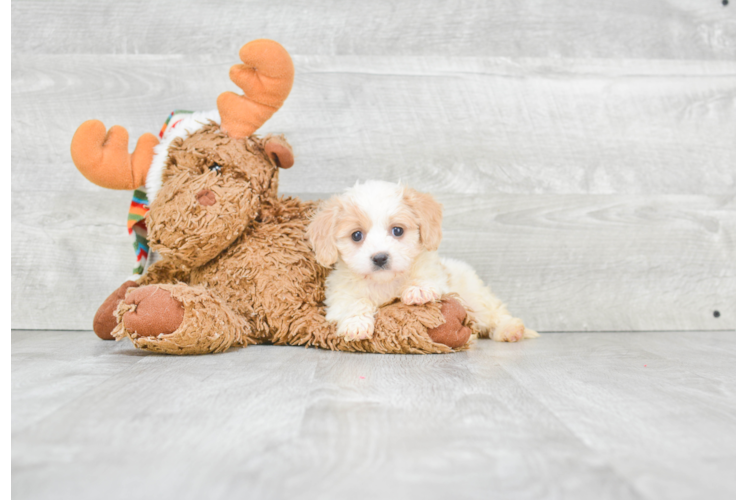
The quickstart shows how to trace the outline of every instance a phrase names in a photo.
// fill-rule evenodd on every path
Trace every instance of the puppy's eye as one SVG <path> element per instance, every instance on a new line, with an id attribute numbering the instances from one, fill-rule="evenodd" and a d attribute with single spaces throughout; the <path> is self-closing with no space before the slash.
<path id="1" fill-rule="evenodd" d="M 391 231 L 393 235 L 393 236 L 398 237 L 402 236 L 404 233 L 404 229 L 401 227 L 393 227 Z"/>
<path id="2" fill-rule="evenodd" d="M 351 236 L 351 237 L 354 242 L 358 242 L 362 240 L 363 238 L 363 233 L 360 231 L 355 231 Z"/>
<path id="3" fill-rule="evenodd" d="M 209 167 L 209 170 L 220 174 L 222 167 L 218 164 L 217 163 L 213 163 L 213 165 Z"/>

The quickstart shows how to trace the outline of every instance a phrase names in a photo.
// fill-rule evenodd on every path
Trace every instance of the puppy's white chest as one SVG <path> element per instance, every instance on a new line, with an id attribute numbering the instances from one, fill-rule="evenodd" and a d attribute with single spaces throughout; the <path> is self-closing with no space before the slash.
<path id="1" fill-rule="evenodd" d="M 400 297 L 406 285 L 407 281 L 405 278 L 397 278 L 389 282 L 383 283 L 369 282 L 365 282 L 365 288 L 364 295 L 374 302 L 378 307 Z"/>

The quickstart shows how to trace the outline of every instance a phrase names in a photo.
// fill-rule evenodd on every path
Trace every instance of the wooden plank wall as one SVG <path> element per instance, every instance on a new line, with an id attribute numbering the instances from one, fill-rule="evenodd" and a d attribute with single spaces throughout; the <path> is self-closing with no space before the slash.
<path id="1" fill-rule="evenodd" d="M 742 2 L 737 4 L 730 21 L 731 32 L 735 41 L 735 107 L 733 117 L 735 124 L 735 144 L 732 161 L 735 178 L 735 224 L 734 228 L 735 254 L 735 302 L 737 329 L 748 330 L 748 250 L 748 191 L 748 4 Z"/>
<path id="2" fill-rule="evenodd" d="M 148 1 L 93 2 L 52 0 L 12 2 L 12 327 L 32 329 L 88 329 L 98 304 L 129 275 L 134 258 L 124 224 L 130 195 L 91 186 L 73 167 L 68 146 L 76 126 L 90 117 L 127 127 L 133 140 L 146 131 L 156 132 L 172 109 L 212 109 L 219 92 L 235 89 L 227 74 L 244 42 L 261 37 L 277 39 L 290 51 L 297 67 L 295 87 L 285 106 L 259 132 L 284 132 L 296 150 L 297 165 L 281 176 L 283 192 L 310 198 L 325 197 L 367 177 L 398 180 L 434 193 L 446 206 L 444 253 L 470 261 L 516 314 L 541 331 L 734 329 L 735 325 L 735 6 L 718 0 L 607 0 L 511 2 L 418 1 L 356 2 L 326 0 L 282 2 Z"/>

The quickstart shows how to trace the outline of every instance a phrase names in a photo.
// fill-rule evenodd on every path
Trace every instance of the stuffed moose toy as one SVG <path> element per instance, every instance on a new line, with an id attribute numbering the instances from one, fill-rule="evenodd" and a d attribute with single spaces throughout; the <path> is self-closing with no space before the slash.
<path id="1" fill-rule="evenodd" d="M 270 40 L 255 40 L 243 46 L 239 55 L 244 64 L 232 66 L 229 77 L 245 92 L 242 96 L 227 91 L 217 98 L 217 111 L 204 113 L 174 112 L 157 138 L 149 133 L 141 136 L 132 155 L 128 151 L 128 132 L 117 125 L 108 130 L 97 119 L 82 123 L 72 139 L 71 152 L 74 163 L 87 179 L 103 188 L 136 190 L 136 217 L 131 220 L 147 251 L 155 250 L 161 258 L 143 270 L 141 275 L 124 283 L 101 305 L 94 319 L 94 332 L 103 339 L 130 339 L 137 348 L 168 354 L 196 354 L 220 352 L 236 346 L 264 343 L 310 346 L 334 350 L 387 353 L 447 353 L 467 348 L 474 325 L 457 299 L 445 296 L 441 302 L 416 306 L 393 302 L 380 309 L 372 339 L 346 342 L 324 318 L 324 284 L 328 270 L 317 263 L 304 233 L 319 203 L 278 196 L 278 168 L 289 168 L 295 163 L 292 149 L 283 136 L 258 137 L 253 133 L 279 109 L 290 92 L 295 72 L 291 58 L 282 46 Z"/>

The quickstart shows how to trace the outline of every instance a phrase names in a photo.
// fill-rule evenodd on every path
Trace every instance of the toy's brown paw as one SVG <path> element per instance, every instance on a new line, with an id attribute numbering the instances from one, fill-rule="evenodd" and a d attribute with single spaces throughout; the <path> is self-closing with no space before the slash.
<path id="1" fill-rule="evenodd" d="M 116 326 L 117 322 L 114 312 L 121 300 L 125 298 L 126 291 L 130 288 L 140 286 L 134 281 L 126 281 L 105 300 L 96 312 L 93 322 L 93 330 L 99 338 L 106 340 L 115 340 L 111 333 Z"/>
<path id="2" fill-rule="evenodd" d="M 172 297 L 170 292 L 156 286 L 146 286 L 138 288 L 127 295 L 125 304 L 136 306 L 135 310 L 125 313 L 122 319 L 125 328 L 131 332 L 137 333 L 138 336 L 154 337 L 160 334 L 170 334 L 178 329 L 184 319 L 184 309 L 181 303 Z"/>
<path id="3" fill-rule="evenodd" d="M 441 304 L 441 312 L 445 319 L 445 323 L 437 327 L 428 330 L 428 334 L 434 342 L 446 345 L 454 349 L 462 346 L 469 341 L 471 334 L 470 328 L 462 325 L 467 315 L 466 311 L 459 301 L 453 298 L 447 298 Z"/>

